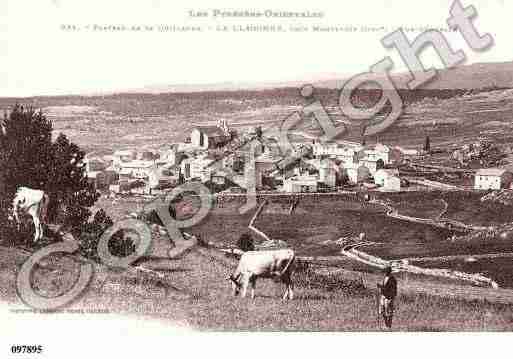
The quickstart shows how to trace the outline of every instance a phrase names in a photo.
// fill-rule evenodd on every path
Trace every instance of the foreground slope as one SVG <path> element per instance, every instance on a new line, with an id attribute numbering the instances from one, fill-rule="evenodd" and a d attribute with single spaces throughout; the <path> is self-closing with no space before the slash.
<path id="1" fill-rule="evenodd" d="M 316 274 L 309 269 L 296 274 L 296 299 L 285 303 L 278 298 L 283 288 L 278 284 L 268 280 L 258 282 L 256 299 L 232 298 L 225 277 L 235 267 L 235 262 L 210 249 L 199 248 L 178 261 L 154 261 L 144 264 L 165 274 L 165 279 L 161 281 L 144 274 L 131 272 L 115 272 L 97 265 L 96 275 L 89 290 L 67 309 L 87 311 L 99 311 L 127 315 L 134 318 L 158 320 L 204 330 L 317 330 L 374 331 L 380 328 L 377 321 L 375 295 L 372 289 L 360 287 L 357 274 L 346 272 L 336 274 L 330 269 L 322 270 L 323 274 Z M 468 330 L 513 330 L 513 306 L 477 301 L 466 302 L 460 299 L 411 293 L 403 284 L 405 280 L 400 280 L 400 297 L 398 301 L 395 329 L 411 331 Z M 0 276 L 2 280 L 1 299 L 11 304 L 11 308 L 25 308 L 15 294 L 15 272 L 28 255 L 16 249 L 1 247 L 0 252 Z M 55 293 L 55 287 L 63 288 L 73 272 L 72 266 L 66 261 L 45 262 L 36 272 L 36 285 L 43 294 Z M 367 278 L 371 284 L 374 278 Z"/>

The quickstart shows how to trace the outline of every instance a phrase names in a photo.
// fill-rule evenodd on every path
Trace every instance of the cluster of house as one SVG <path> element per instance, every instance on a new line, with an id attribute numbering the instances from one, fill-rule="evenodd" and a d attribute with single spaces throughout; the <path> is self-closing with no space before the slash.
<path id="1" fill-rule="evenodd" d="M 307 192 L 330 191 L 343 184 L 356 184 L 378 187 L 388 191 L 397 191 L 401 189 L 401 181 L 398 170 L 392 167 L 395 160 L 394 150 L 382 144 L 367 146 L 352 142 L 336 143 L 315 142 L 306 144 L 295 144 L 308 155 L 281 167 L 284 160 L 279 144 L 279 139 L 271 136 L 264 136 L 258 128 L 247 129 L 238 133 L 228 128 L 226 121 L 222 120 L 216 125 L 196 126 L 192 129 L 191 136 L 184 143 L 176 143 L 155 151 L 119 150 L 108 156 L 89 158 L 85 161 L 87 177 L 100 189 L 106 189 L 116 193 L 125 192 L 153 194 L 187 181 L 201 181 L 215 191 L 244 191 L 253 185 L 260 190 L 274 190 L 288 192 Z"/>
<path id="2" fill-rule="evenodd" d="M 331 190 L 343 184 L 358 185 L 369 187 L 377 187 L 387 191 L 397 191 L 401 189 L 401 182 L 398 169 L 390 168 L 394 162 L 391 149 L 387 146 L 380 144 L 365 146 L 355 143 L 348 142 L 340 143 L 326 143 L 316 142 L 311 145 L 313 158 L 304 158 L 300 164 L 288 172 L 282 173 L 283 179 L 283 192 L 313 192 Z"/>
<path id="3" fill-rule="evenodd" d="M 509 170 L 502 168 L 484 168 L 479 170 L 475 173 L 474 182 L 474 189 L 479 190 L 492 190 L 509 189 L 513 189 L 513 174 Z"/>
<path id="4" fill-rule="evenodd" d="M 513 174 L 511 165 L 499 167 L 482 168 L 477 170 L 474 176 L 474 189 L 479 190 L 488 190 L 513 189 Z M 458 161 L 461 166 L 465 166 L 469 161 L 477 160 L 482 165 L 497 164 L 498 161 L 488 161 L 490 156 L 493 160 L 493 152 L 499 150 L 498 146 L 494 146 L 492 141 L 481 139 L 475 142 L 463 145 L 450 154 L 452 159 Z M 512 153 L 512 148 L 508 145 L 503 145 L 499 148 L 502 153 Z"/>
<path id="5" fill-rule="evenodd" d="M 397 191 L 401 189 L 401 180 L 399 176 L 399 170 L 393 167 L 396 162 L 400 159 L 401 153 L 385 145 L 379 143 L 367 146 L 352 142 L 345 141 L 340 143 L 325 143 L 317 142 L 312 145 L 314 158 L 311 162 L 315 164 L 319 171 L 320 182 L 332 187 L 339 183 L 360 184 L 370 186 L 377 186 L 386 191 Z"/>
<path id="6" fill-rule="evenodd" d="M 134 150 L 121 150 L 115 152 L 111 155 L 101 157 L 85 158 L 85 163 L 86 173 L 89 181 L 93 183 L 97 189 L 101 190 L 108 189 L 113 192 L 147 192 L 149 188 L 158 186 L 159 182 L 158 169 L 158 158 L 153 151 L 138 152 Z"/>
<path id="7" fill-rule="evenodd" d="M 88 156 L 84 161 L 86 174 L 90 182 L 94 184 L 98 190 L 108 190 L 114 193 L 127 193 L 154 194 L 173 187 L 186 180 L 194 179 L 205 180 L 205 169 L 211 162 L 212 155 L 211 150 L 218 149 L 230 141 L 233 134 L 229 130 L 224 120 L 219 123 L 214 126 L 197 126 L 192 131 L 191 137 L 185 142 L 168 145 L 156 150 L 119 150 L 110 155 L 99 157 Z"/>
<path id="8" fill-rule="evenodd" d="M 481 160 L 481 164 L 483 159 L 494 147 L 490 141 L 484 140 L 482 139 L 472 143 L 465 144 L 453 151 L 451 155 L 451 158 L 456 161 L 462 166 L 465 166 L 469 162 L 475 160 Z M 511 150 L 508 151 L 511 152 Z"/>
<path id="9" fill-rule="evenodd" d="M 259 190 L 291 192 L 308 192 L 331 191 L 344 184 L 363 186 L 369 188 L 376 187 L 385 191 L 400 191 L 403 183 L 395 166 L 406 153 L 397 147 L 391 148 L 382 144 L 364 145 L 352 142 L 320 142 L 293 144 L 307 155 L 289 163 L 285 160 L 280 148 L 278 136 L 264 136 L 257 127 L 238 132 L 228 128 L 226 121 L 222 120 L 215 125 L 195 126 L 187 140 L 155 150 L 119 150 L 110 155 L 99 157 L 88 156 L 84 162 L 87 177 L 98 189 L 118 193 L 130 193 L 153 194 L 166 190 L 186 181 L 200 181 L 216 192 L 221 191 L 242 192 L 254 185 Z M 495 190 L 513 187 L 513 173 L 507 169 L 485 168 L 477 171 L 474 178 L 474 188 L 478 190 Z M 480 143 L 464 149 L 466 153 L 475 153 L 485 147 Z"/>

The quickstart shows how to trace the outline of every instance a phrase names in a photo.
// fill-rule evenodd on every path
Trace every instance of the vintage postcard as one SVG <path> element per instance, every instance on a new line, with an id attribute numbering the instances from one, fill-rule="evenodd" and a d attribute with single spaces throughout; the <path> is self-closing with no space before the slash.
<path id="1" fill-rule="evenodd" d="M 506 339 L 497 333 L 513 331 L 513 82 L 511 2 L 467 0 L 434 1 L 364 0 L 353 2 L 242 1 L 92 0 L 7 0 L 2 3 L 0 93 L 0 356 L 10 358 L 125 357 L 183 355 L 197 357 L 216 354 L 232 357 L 341 355 L 392 356 L 483 355 Z M 433 332 L 496 332 L 476 349 L 468 336 L 433 336 Z M 405 332 L 425 333 L 411 339 Z"/>

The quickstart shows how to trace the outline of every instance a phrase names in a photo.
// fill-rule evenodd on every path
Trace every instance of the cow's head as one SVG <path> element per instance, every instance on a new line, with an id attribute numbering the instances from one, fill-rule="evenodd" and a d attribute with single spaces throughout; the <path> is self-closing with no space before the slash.
<path id="1" fill-rule="evenodd" d="M 238 295 L 240 291 L 241 287 L 241 285 L 239 281 L 241 274 L 239 274 L 236 276 L 234 276 L 233 274 L 226 278 L 226 280 L 230 281 L 232 286 L 234 295 Z"/>
<path id="2" fill-rule="evenodd" d="M 12 212 L 10 216 L 9 217 L 13 219 L 16 223 L 19 231 L 20 227 L 20 221 L 19 214 L 20 208 L 25 202 L 25 198 L 20 196 L 16 195 L 13 201 L 12 206 Z"/>

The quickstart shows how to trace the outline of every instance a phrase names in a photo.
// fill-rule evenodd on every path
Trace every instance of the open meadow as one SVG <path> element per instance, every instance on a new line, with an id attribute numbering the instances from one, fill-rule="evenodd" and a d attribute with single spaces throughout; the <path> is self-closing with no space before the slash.
<path id="1" fill-rule="evenodd" d="M 235 267 L 236 262 L 226 258 L 213 250 L 198 248 L 180 260 L 147 262 L 146 266 L 157 269 L 164 274 L 164 279 L 157 279 L 144 275 L 110 270 L 102 266 L 96 266 L 94 279 L 89 287 L 78 300 L 66 307 L 67 311 L 99 312 L 113 315 L 120 314 L 135 318 L 153 319 L 202 330 L 301 331 L 382 331 L 384 327 L 377 319 L 375 285 L 378 275 L 325 270 L 320 273 L 309 270 L 300 271 L 296 275 L 295 299 L 287 302 L 280 300 L 284 285 L 268 280 L 258 281 L 256 299 L 232 297 L 230 285 L 225 278 Z M 511 331 L 513 327 L 513 308 L 511 304 L 492 303 L 480 300 L 470 300 L 457 297 L 420 294 L 413 290 L 414 281 L 410 279 L 408 285 L 401 285 L 393 330 L 407 331 Z M 50 295 L 53 287 L 66 288 L 64 281 L 72 281 L 72 275 L 63 276 L 62 268 L 70 268 L 56 259 L 35 270 L 46 272 L 44 281 L 36 281 L 39 293 Z M 1 261 L 0 276 L 4 283 L 13 283 L 17 270 L 27 257 L 20 250 L 0 248 Z M 13 286 L 2 286 L 0 295 L 2 300 L 10 304 L 13 309 L 25 307 L 19 302 Z"/>
<path id="2" fill-rule="evenodd" d="M 268 202 L 253 225 L 274 240 L 281 240 L 293 247 L 299 256 L 315 256 L 340 257 L 342 245 L 338 240 L 343 237 L 354 238 L 364 231 L 367 240 L 373 243 L 363 248 L 365 252 L 385 259 L 460 256 L 464 259 L 473 255 L 481 255 L 513 252 L 513 241 L 509 238 L 496 238 L 485 241 L 475 239 L 469 240 L 448 241 L 454 232 L 424 224 L 415 223 L 388 217 L 385 210 L 380 206 L 359 201 L 357 196 L 349 194 L 335 194 L 331 195 L 309 196 L 301 197 L 293 213 L 289 215 L 289 208 L 295 197 L 286 195 L 266 197 Z M 386 200 L 401 211 L 412 212 L 421 207 L 418 216 L 430 214 L 436 218 L 444 208 L 439 204 L 442 199 L 448 202 L 444 217 L 453 219 L 464 220 L 482 225 L 492 225 L 513 222 L 512 211 L 502 206 L 490 205 L 487 210 L 476 210 L 479 196 L 461 192 L 430 192 L 423 202 L 423 206 L 419 205 L 421 194 L 413 192 L 399 194 L 381 195 L 380 199 Z M 235 246 L 241 234 L 250 232 L 258 244 L 264 240 L 247 228 L 257 208 L 242 214 L 238 210 L 245 200 L 244 196 L 225 196 L 214 202 L 214 207 L 203 221 L 187 230 L 216 246 L 228 248 Z M 104 197 L 96 204 L 116 219 L 120 219 L 132 212 L 142 211 L 146 200 L 130 198 L 114 200 Z M 513 284 L 511 277 L 502 273 L 509 273 L 513 262 L 501 259 L 501 266 L 494 264 L 494 260 L 487 260 L 480 265 L 467 267 L 469 273 L 484 273 L 493 279 L 497 279 L 501 286 L 512 288 Z M 339 265 L 346 269 L 368 272 L 375 272 L 373 268 L 348 259 Z M 439 268 L 462 269 L 458 266 L 451 266 L 451 261 Z M 432 268 L 437 267 L 430 262 L 425 264 Z M 435 282 L 440 279 L 429 278 Z M 465 201 L 469 206 L 462 206 Z"/>

